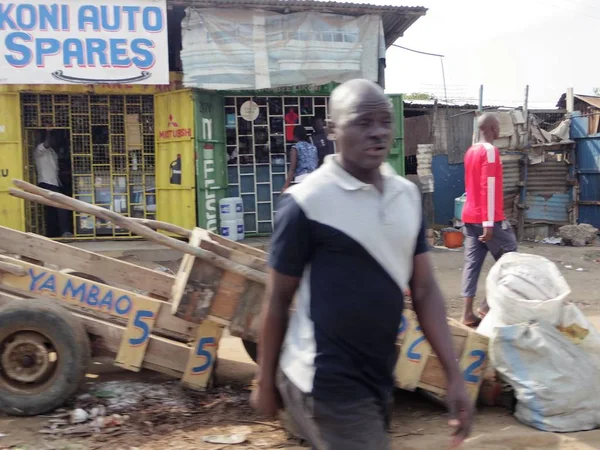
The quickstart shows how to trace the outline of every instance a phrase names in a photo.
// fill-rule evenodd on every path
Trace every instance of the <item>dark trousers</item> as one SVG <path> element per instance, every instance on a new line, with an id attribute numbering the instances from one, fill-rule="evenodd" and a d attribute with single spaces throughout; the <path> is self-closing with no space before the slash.
<path id="1" fill-rule="evenodd" d="M 45 212 L 46 234 L 47 237 L 60 237 L 65 233 L 69 231 L 69 214 L 67 210 L 60 208 L 45 206 Z M 58 193 L 62 193 L 59 187 L 45 183 L 40 183 L 38 187 Z"/>
<path id="2" fill-rule="evenodd" d="M 388 405 L 382 405 L 374 399 L 363 399 L 334 402 L 320 400 L 302 392 L 279 370 L 278 377 L 278 387 L 283 399 L 286 410 L 287 417 L 295 433 L 301 438 L 308 442 L 313 450 L 386 450 L 390 449 L 386 426 Z"/>
<path id="3" fill-rule="evenodd" d="M 465 224 L 463 232 L 465 237 L 464 246 L 465 262 L 464 260 L 462 283 L 462 293 L 463 297 L 475 297 L 477 288 L 478 281 L 488 250 L 496 261 L 501 258 L 504 254 L 517 251 L 517 243 L 515 235 L 507 221 L 503 221 L 494 223 L 493 235 L 492 239 L 486 243 L 482 243 L 479 238 L 483 233 L 483 227 L 479 224 Z"/>

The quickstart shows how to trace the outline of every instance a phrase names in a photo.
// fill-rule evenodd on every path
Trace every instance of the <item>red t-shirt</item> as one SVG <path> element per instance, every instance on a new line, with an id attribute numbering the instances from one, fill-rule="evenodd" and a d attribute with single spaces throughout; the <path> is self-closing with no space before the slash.
<path id="1" fill-rule="evenodd" d="M 493 227 L 494 222 L 505 220 L 503 200 L 503 179 L 502 166 L 499 150 L 491 144 L 481 143 L 472 146 L 467 150 L 464 161 L 465 165 L 466 202 L 463 209 L 462 218 L 463 223 L 480 224 L 484 227 Z"/>

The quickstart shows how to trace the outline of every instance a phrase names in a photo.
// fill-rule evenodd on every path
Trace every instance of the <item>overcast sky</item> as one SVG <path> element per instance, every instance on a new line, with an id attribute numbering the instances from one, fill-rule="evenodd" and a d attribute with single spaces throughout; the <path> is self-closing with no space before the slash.
<path id="1" fill-rule="evenodd" d="M 427 15 L 418 19 L 396 44 L 419 50 L 446 55 L 444 61 L 448 98 L 477 100 L 480 85 L 484 84 L 484 105 L 522 105 L 525 85 L 530 85 L 530 108 L 554 107 L 559 97 L 569 86 L 574 87 L 575 93 L 591 94 L 594 87 L 600 87 L 600 58 L 596 55 L 600 40 L 600 8 L 595 7 L 597 0 L 506 0 L 495 2 L 484 0 L 372 0 L 368 3 L 428 7 Z M 387 54 L 386 89 L 389 93 L 430 92 L 443 99 L 443 85 L 440 58 L 420 55 L 396 48 L 389 48 Z"/>

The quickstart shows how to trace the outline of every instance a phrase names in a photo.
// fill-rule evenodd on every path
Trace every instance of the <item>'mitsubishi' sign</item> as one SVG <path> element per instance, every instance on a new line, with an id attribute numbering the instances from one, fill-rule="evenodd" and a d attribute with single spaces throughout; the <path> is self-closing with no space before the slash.
<path id="1" fill-rule="evenodd" d="M 62 84 L 75 83 L 84 84 L 107 83 L 134 84 L 169 84 L 166 0 L 106 0 L 101 3 L 81 0 L 16 0 L 11 2 L 0 0 L 0 84 Z"/>

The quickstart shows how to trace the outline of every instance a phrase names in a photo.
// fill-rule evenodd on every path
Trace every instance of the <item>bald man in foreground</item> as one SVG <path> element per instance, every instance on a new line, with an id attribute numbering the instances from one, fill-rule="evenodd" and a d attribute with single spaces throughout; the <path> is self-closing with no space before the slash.
<path id="1" fill-rule="evenodd" d="M 389 448 L 386 426 L 386 414 L 394 385 L 393 374 L 396 357 L 396 340 L 403 309 L 403 292 L 410 287 L 413 297 L 413 305 L 426 337 L 442 363 L 448 379 L 448 405 L 450 412 L 450 425 L 454 427 L 453 445 L 458 446 L 471 431 L 472 409 L 453 349 L 443 299 L 433 274 L 424 233 L 420 193 L 416 186 L 395 173 L 385 162 L 390 150 L 394 132 L 394 117 L 388 100 L 380 86 L 365 80 L 354 80 L 337 87 L 330 98 L 332 129 L 339 153 L 328 157 L 322 167 L 307 177 L 305 182 L 290 188 L 281 199 L 269 256 L 270 269 L 259 349 L 258 385 L 252 396 L 253 406 L 266 415 L 276 415 L 282 399 L 296 431 L 317 450 L 384 450 Z M 295 296 L 295 310 L 290 318 L 289 309 Z"/>
<path id="2" fill-rule="evenodd" d="M 462 294 L 465 299 L 463 315 L 463 323 L 468 326 L 476 327 L 488 311 L 487 301 L 483 300 L 475 315 L 473 307 L 479 276 L 488 251 L 496 261 L 505 253 L 517 251 L 517 242 L 511 227 L 505 219 L 503 196 L 503 179 L 502 164 L 499 151 L 492 143 L 499 137 L 500 125 L 498 117 L 490 112 L 479 116 L 480 142 L 469 148 L 465 155 L 465 175 L 466 201 L 461 218 L 465 224 L 464 228 L 465 242 L 465 262 L 463 266 Z"/>

